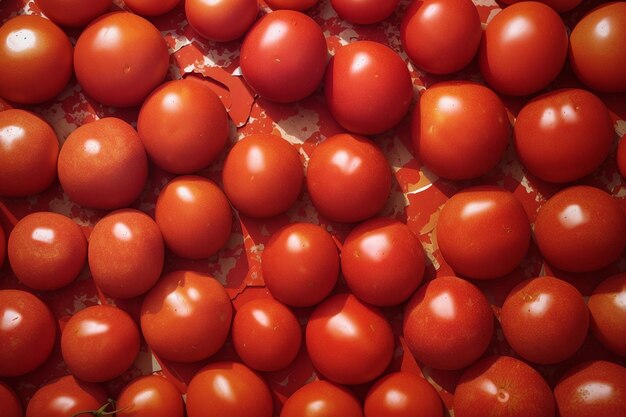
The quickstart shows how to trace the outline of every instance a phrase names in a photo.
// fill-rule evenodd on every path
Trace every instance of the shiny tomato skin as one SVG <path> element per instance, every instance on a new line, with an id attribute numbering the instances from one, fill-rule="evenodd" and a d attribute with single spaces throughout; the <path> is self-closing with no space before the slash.
<path id="1" fill-rule="evenodd" d="M 165 40 L 153 24 L 139 16 L 128 12 L 120 11 L 107 14 L 92 22 L 80 35 L 75 45 L 74 62 L 76 76 L 80 85 L 88 96 L 105 105 L 120 107 L 129 107 L 141 104 L 148 94 L 164 80 L 169 64 L 169 54 Z"/>
<path id="2" fill-rule="evenodd" d="M 613 352 L 623 357 L 626 357 L 626 338 L 623 337 L 626 333 L 626 274 L 622 273 L 609 277 L 597 286 L 588 300 L 588 306 L 590 313 L 591 322 L 590 323 L 592 332 L 596 338 L 606 347 Z"/>
<path id="3" fill-rule="evenodd" d="M 588 272 L 605 267 L 618 259 L 626 246 L 626 218 L 619 204 L 612 196 L 601 190 L 593 187 L 581 185 L 567 188 L 554 195 L 540 208 L 535 221 L 534 229 L 535 239 L 541 253 L 547 262 L 561 270 L 576 272 Z"/>
<path id="4" fill-rule="evenodd" d="M 112 0 L 92 0 L 88 1 L 80 0 L 36 0 L 35 2 L 41 9 L 45 16 L 57 24 L 62 26 L 73 27 L 84 27 L 96 18 L 107 12 L 112 7 Z"/>
<path id="5" fill-rule="evenodd" d="M 119 410 L 116 414 L 117 417 L 183 417 L 184 411 L 184 406 L 181 394 L 175 386 L 164 377 L 157 375 L 140 376 L 127 384 L 119 395 L 115 406 Z"/>
<path id="6" fill-rule="evenodd" d="M 534 1 L 524 1 L 507 7 L 499 13 L 487 24 L 478 53 L 480 70 L 487 84 L 501 93 L 514 96 L 525 96 L 536 92 L 546 87 L 557 77 L 565 62 L 567 56 L 568 38 L 565 26 L 559 15 L 547 5 Z"/>
<path id="7" fill-rule="evenodd" d="M 343 384 L 360 384 L 374 380 L 386 369 L 392 358 L 394 349 L 394 336 L 390 325 L 383 314 L 375 307 L 365 304 L 351 294 L 338 294 L 328 298 L 317 306 L 311 315 L 306 327 L 306 347 L 313 364 L 320 373 L 332 381 Z"/>
<path id="8" fill-rule="evenodd" d="M 95 383 L 81 381 L 71 375 L 66 375 L 50 382 L 38 389 L 29 402 L 26 411 L 26 417 L 38 417 L 42 416 L 51 417 L 64 417 L 71 416 L 78 412 L 90 410 L 96 410 L 107 403 L 108 396 L 106 392 L 102 387 Z"/>
<path id="9" fill-rule="evenodd" d="M 580 4 L 581 4 L 582 0 L 536 0 L 549 6 L 557 12 L 562 13 L 567 12 L 574 9 Z M 517 3 L 524 0 L 502 0 L 502 3 L 509 5 Z"/>
<path id="10" fill-rule="evenodd" d="M 400 0 L 331 0 L 331 4 L 333 8 L 342 19 L 354 24 L 374 24 L 382 21 L 391 16 L 394 12 Z"/>
<path id="11" fill-rule="evenodd" d="M 145 0 L 125 0 L 124 4 L 128 7 L 135 13 L 144 16 L 158 16 L 166 13 L 172 10 L 179 4 L 181 0 L 163 0 L 159 1 Z"/>
<path id="12" fill-rule="evenodd" d="M 24 415 L 22 406 L 20 401 L 16 394 L 11 387 L 4 382 L 0 381 L 0 402 L 3 406 L 3 417 L 21 417 Z"/>
<path id="13" fill-rule="evenodd" d="M 10 234 L 8 242 L 8 257 L 12 270 L 21 282 L 31 288 L 44 291 L 60 289 L 71 283 L 80 274 L 86 261 L 87 253 L 87 242 L 81 228 L 71 219 L 63 215 L 50 212 L 36 212 L 26 216 L 17 223 Z"/>
<path id="14" fill-rule="evenodd" d="M 0 195 L 8 197 L 24 197 L 42 192 L 53 183 L 57 175 L 57 159 L 59 152 L 59 145 L 57 137 L 54 131 L 47 122 L 34 114 L 20 109 L 8 109 L 0 113 L 0 179 Z"/>
<path id="15" fill-rule="evenodd" d="M 37 368 L 45 362 L 53 348 L 56 336 L 56 322 L 47 305 L 31 293 L 20 290 L 5 289 L 0 291 L 0 376 L 9 377 L 23 375 Z"/>
<path id="16" fill-rule="evenodd" d="M 626 133 L 624 133 L 619 141 L 617 151 L 617 159 L 618 169 L 621 175 L 626 178 Z"/>
<path id="17" fill-rule="evenodd" d="M 408 111 L 413 95 L 412 80 L 406 64 L 397 53 L 385 45 L 371 41 L 355 41 L 338 49 L 328 65 L 325 77 L 325 96 L 330 112 L 337 122 L 348 131 L 363 135 L 372 135 L 385 132 L 398 124 Z"/>
<path id="18" fill-rule="evenodd" d="M 250 28 L 257 18 L 259 11 L 259 5 L 257 0 L 215 0 L 207 2 L 203 0 L 185 0 L 185 15 L 191 27 L 203 37 L 213 41 L 224 42 L 235 40 L 243 36 Z"/>
<path id="19" fill-rule="evenodd" d="M 44 102 L 53 98 L 63 91 L 73 73 L 73 48 L 66 34 L 57 26 L 49 20 L 39 16 L 31 15 L 19 15 L 5 22 L 0 28 L 0 65 L 3 69 L 3 74 L 0 80 L 0 97 L 21 104 L 32 104 Z"/>
<path id="20" fill-rule="evenodd" d="M 462 369 L 475 361 L 486 351 L 493 333 L 493 315 L 490 305 L 481 291 L 468 281 L 452 276 L 436 278 L 422 286 L 411 298 L 405 308 L 403 331 L 406 343 L 417 361 L 433 368 L 448 370 Z"/>
<path id="21" fill-rule="evenodd" d="M 355 396 L 347 389 L 341 386 L 325 380 L 317 380 L 304 385 L 294 392 L 287 400 L 284 405 L 279 417 L 363 417 L 363 413 L 361 405 Z"/>
<path id="22" fill-rule="evenodd" d="M 206 258 L 218 252 L 228 241 L 232 226 L 232 213 L 227 197 L 217 185 L 203 176 L 178 176 L 170 181 L 161 191 L 156 203 L 155 219 L 162 233 L 165 245 L 178 256 L 191 259 L 201 259 Z"/>
<path id="23" fill-rule="evenodd" d="M 320 0 L 266 0 L 265 3 L 273 10 L 286 9 L 290 10 L 303 11 L 312 7 L 316 5 Z"/>
<path id="24" fill-rule="evenodd" d="M 480 177 L 495 167 L 501 159 L 508 145 L 510 126 L 506 110 L 500 98 L 490 89 L 480 84 L 464 81 L 449 81 L 436 84 L 428 88 L 422 95 L 412 114 L 412 124 L 411 131 L 414 148 L 418 159 L 435 174 L 446 179 L 465 180 Z"/>

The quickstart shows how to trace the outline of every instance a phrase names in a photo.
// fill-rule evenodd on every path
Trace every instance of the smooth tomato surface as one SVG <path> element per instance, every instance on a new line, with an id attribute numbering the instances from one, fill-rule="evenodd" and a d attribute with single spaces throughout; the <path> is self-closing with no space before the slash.
<path id="1" fill-rule="evenodd" d="M 382 377 L 372 386 L 365 399 L 364 408 L 365 417 L 439 417 L 443 416 L 443 408 L 441 399 L 432 385 L 423 378 L 415 374 L 407 372 L 396 372 Z"/>
<path id="2" fill-rule="evenodd" d="M 172 10 L 179 4 L 181 0 L 162 0 L 158 1 L 148 0 L 125 0 L 124 4 L 131 9 L 134 13 L 145 16 L 156 16 L 164 14 Z"/>
<path id="3" fill-rule="evenodd" d="M 107 12 L 112 7 L 112 0 L 92 0 L 88 1 L 80 0 L 36 0 L 35 2 L 41 9 L 44 14 L 51 20 L 59 25 L 71 27 L 84 27 L 96 18 Z M 124 2 L 127 4 L 130 2 Z"/>
<path id="4" fill-rule="evenodd" d="M 32 397 L 28 404 L 26 411 L 26 417 L 38 417 L 42 416 L 51 417 L 65 417 L 74 415 L 82 411 L 92 411 L 97 410 L 102 406 L 107 403 L 108 396 L 106 392 L 102 387 L 95 383 L 80 381 L 71 375 L 67 375 L 50 382 L 38 389 Z"/>
<path id="5" fill-rule="evenodd" d="M 582 0 L 536 0 L 549 6 L 559 13 L 563 13 L 571 10 L 581 4 Z M 510 5 L 524 0 L 502 0 L 502 3 Z"/>
<path id="6" fill-rule="evenodd" d="M 618 168 L 621 175 L 626 178 L 626 142 L 625 137 L 626 139 L 626 133 L 624 133 L 619 141 L 617 152 L 617 158 Z"/>
<path id="7" fill-rule="evenodd" d="M 355 24 L 372 24 L 377 23 L 391 16 L 397 7 L 399 0 L 331 0 L 331 4 L 334 9 L 341 18 Z"/>
<path id="8" fill-rule="evenodd" d="M 285 403 L 279 417 L 363 417 L 363 413 L 361 405 L 355 396 L 348 389 L 330 382 L 321 380 L 323 381 L 313 381 L 301 387 L 290 396 Z"/>
<path id="9" fill-rule="evenodd" d="M 292 10 L 303 11 L 312 7 L 316 5 L 320 0 L 266 0 L 265 2 L 272 10 L 287 9 Z"/>
<path id="10" fill-rule="evenodd" d="M 200 0 L 185 0 L 185 14 L 190 26 L 202 36 L 210 40 L 221 42 L 231 41 L 242 37 L 248 30 L 256 20 L 259 12 L 259 7 L 258 0 L 214 0 L 210 1 Z"/>
<path id="11" fill-rule="evenodd" d="M 2 268 L 6 254 L 6 250 L 7 242 L 4 230 L 0 224 L 0 268 Z"/>
<path id="12" fill-rule="evenodd" d="M 175 386 L 164 377 L 157 375 L 140 376 L 127 384 L 119 395 L 116 403 L 117 417 L 182 417 L 184 413 L 184 406 L 181 394 Z"/>
<path id="13" fill-rule="evenodd" d="M 624 336 L 626 333 L 626 274 L 619 274 L 610 277 L 599 284 L 594 290 L 588 301 L 588 306 L 590 313 L 591 323 L 591 329 L 595 337 L 606 347 L 615 353 L 626 358 L 626 339 Z"/>
<path id="14" fill-rule="evenodd" d="M 24 415 L 22 406 L 19 399 L 13 389 L 4 382 L 0 381 L 0 402 L 3 406 L 3 417 L 21 417 Z"/>

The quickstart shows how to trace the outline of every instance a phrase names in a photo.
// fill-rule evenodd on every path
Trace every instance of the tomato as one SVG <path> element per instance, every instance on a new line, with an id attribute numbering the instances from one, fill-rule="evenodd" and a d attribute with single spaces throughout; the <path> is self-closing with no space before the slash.
<path id="1" fill-rule="evenodd" d="M 303 11 L 312 7 L 316 5 L 320 0 L 265 0 L 265 2 L 272 10 L 285 9 Z"/>
<path id="2" fill-rule="evenodd" d="M 259 12 L 258 0 L 214 0 L 210 1 L 200 0 L 185 0 L 185 11 L 186 17 L 191 27 L 202 36 L 210 40 L 221 42 L 231 41 L 242 37 L 248 30 L 256 20 Z"/>
<path id="3" fill-rule="evenodd" d="M 172 10 L 179 4 L 181 0 L 162 0 L 158 1 L 148 0 L 125 0 L 124 4 L 131 9 L 134 13 L 145 16 L 156 16 L 164 14 Z"/>
<path id="4" fill-rule="evenodd" d="M 29 15 L 21 15 L 6 21 L 0 28 L 0 66 L 3 70 L 3 74 L 0 80 L 0 97 L 12 101 L 23 104 L 41 103 L 50 100 L 62 92 L 72 75 L 72 45 L 64 32 L 49 20 L 39 16 Z"/>
<path id="5" fill-rule="evenodd" d="M 572 10 L 578 6 L 583 0 L 536 0 L 549 6 L 557 12 L 562 13 Z M 502 3 L 510 5 L 524 0 L 502 0 Z"/>
<path id="6" fill-rule="evenodd" d="M 588 186 L 572 186 L 561 191 L 554 195 L 540 208 L 535 221 L 534 231 L 537 244 L 546 261 L 559 269 L 574 272 L 587 272 L 605 267 L 618 259 L 626 246 L 626 218 L 618 202 L 602 190 Z"/>
<path id="7" fill-rule="evenodd" d="M 626 358 L 626 340 L 624 336 L 626 333 L 626 274 L 621 273 L 608 278 L 598 285 L 594 290 L 588 301 L 588 306 L 591 317 L 591 329 L 595 337 L 606 347 L 615 353 Z"/>
<path id="8" fill-rule="evenodd" d="M 418 361 L 430 367 L 448 370 L 461 369 L 476 361 L 487 349 L 493 333 L 493 315 L 490 305 L 481 291 L 471 283 L 453 276 L 447 276 L 434 279 L 421 287 L 411 298 L 405 308 L 403 334 L 410 351 Z"/>
<path id="9" fill-rule="evenodd" d="M 141 307 L 141 327 L 143 335 L 153 352 L 160 357 L 177 362 L 193 362 L 210 357 L 222 347 L 229 333 L 232 317 L 232 305 L 229 297 L 222 285 L 214 277 L 191 271 L 176 271 L 164 275 L 154 287 L 146 294 Z"/>
<path id="10" fill-rule="evenodd" d="M 19 290 L 6 289 L 0 291 L 0 376 L 7 377 L 22 375 L 34 370 L 45 362 L 51 352 L 54 345 L 56 334 L 56 322 L 46 304 L 33 294 Z"/>
<path id="11" fill-rule="evenodd" d="M 386 19 L 392 15 L 400 0 L 331 0 L 331 4 L 339 16 L 343 19 L 355 24 L 374 24 Z"/>
<path id="12" fill-rule="evenodd" d="M 181 394 L 175 386 L 164 377 L 156 375 L 138 377 L 127 384 L 119 395 L 116 407 L 119 411 L 115 414 L 118 417 L 183 417 L 184 411 L 184 406 Z"/>
<path id="13" fill-rule="evenodd" d="M 384 154 L 376 144 L 362 136 L 350 134 L 338 134 L 327 138 L 315 148 L 311 155 L 308 164 L 306 182 L 314 206 L 321 214 L 334 221 L 343 222 L 358 222 L 374 216 L 383 209 L 391 190 L 391 169 Z"/>
<path id="14" fill-rule="evenodd" d="M 168 70 L 169 62 L 168 48 L 160 32 L 147 20 L 137 15 L 127 12 L 113 12 L 96 20 L 83 31 L 76 42 L 74 58 L 76 76 L 80 85 L 88 96 L 105 105 L 121 107 L 135 106 L 141 104 L 151 91 L 163 81 Z"/>
<path id="15" fill-rule="evenodd" d="M 372 387 L 366 396 L 364 405 L 365 417 L 443 417 L 442 401 L 433 386 L 420 376 L 407 372 L 396 372 L 380 378 Z"/>
<path id="16" fill-rule="evenodd" d="M 0 402 L 3 406 L 3 417 L 23 417 L 23 411 L 22 406 L 19 399 L 15 393 L 12 388 L 5 383 L 0 380 Z"/>
<path id="17" fill-rule="evenodd" d="M 157 225 L 151 217 L 140 211 L 132 209 L 122 209 L 109 214 L 96 223 L 90 236 L 88 257 L 89 265 L 93 278 L 97 286 L 107 295 L 120 298 L 130 298 L 138 296 L 146 292 L 154 285 L 161 275 L 164 259 L 164 246 L 161 233 Z"/>
<path id="18" fill-rule="evenodd" d="M 301 193 L 304 176 L 304 170 L 298 152 L 295 147 L 285 140 L 278 136 L 270 134 L 253 134 L 237 142 L 230 151 L 225 161 L 222 176 L 224 190 L 233 206 L 239 211 L 248 216 L 259 218 L 271 217 L 283 213 L 293 205 Z"/>
<path id="19" fill-rule="evenodd" d="M 87 411 L 99 410 L 107 402 L 108 396 L 105 390 L 97 384 L 93 383 L 80 381 L 71 375 L 66 375 L 50 382 L 38 389 L 32 397 L 26 409 L 26 417 L 38 417 L 42 416 L 51 417 L 66 417 L 76 415 L 85 415 Z"/>
<path id="20" fill-rule="evenodd" d="M 274 297 L 286 304 L 297 307 L 313 306 L 328 296 L 334 288 L 338 278 L 339 268 L 339 253 L 331 235 L 323 228 L 317 225 L 305 223 L 294 223 L 286 226 L 274 233 L 265 246 L 262 255 L 262 271 L 264 282 Z"/>
<path id="21" fill-rule="evenodd" d="M 339 294 L 330 297 L 317 306 L 311 315 L 306 327 L 306 347 L 312 363 L 319 372 L 332 381 L 344 384 L 360 384 L 374 380 L 386 369 L 392 359 L 394 348 L 394 336 L 390 325 L 383 314 L 376 308 L 359 301 L 353 294 Z"/>
<path id="22" fill-rule="evenodd" d="M 64 327 L 61 337 L 61 346 L 63 358 L 70 372 L 77 378 L 90 382 L 101 382 L 117 377 L 127 370 L 133 363 L 139 351 L 140 339 L 140 333 L 133 319 L 124 311 L 116 307 L 104 305 L 95 305 L 84 309 L 74 314 Z"/>
<path id="23" fill-rule="evenodd" d="M 279 417 L 363 417 L 363 413 L 361 405 L 355 396 L 349 390 L 345 388 L 327 381 L 313 381 L 301 387 L 290 396 L 285 403 Z"/>
<path id="24" fill-rule="evenodd" d="M 486 82 L 496 90 L 506 95 L 522 96 L 534 93 L 549 85 L 559 75 L 567 56 L 568 38 L 565 26 L 559 15 L 550 7 L 535 1 L 524 1 L 507 7 L 495 16 L 488 24 L 483 36 L 478 56 L 480 70 Z"/>
<path id="25" fill-rule="evenodd" d="M 6 254 L 6 247 L 7 243 L 5 233 L 1 225 L 0 226 L 0 269 L 2 268 Z"/>
<path id="26" fill-rule="evenodd" d="M 400 29 L 401 41 L 404 49 L 411 60 L 419 67 L 430 73 L 439 74 L 450 74 L 461 70 L 471 62 L 478 50 L 482 34 L 481 21 L 476 7 L 471 0 L 424 0 L 413 2 L 407 10 L 403 18 Z"/>
<path id="27" fill-rule="evenodd" d="M 411 77 L 406 64 L 392 49 L 380 43 L 369 41 L 356 41 L 339 48 L 328 64 L 325 77 L 325 95 L 329 110 L 337 122 L 347 130 L 358 134 L 371 135 L 382 133 L 392 128 L 401 121 L 407 112 L 413 96 L 413 90 Z"/>
<path id="28" fill-rule="evenodd" d="M 622 177 L 626 177 L 626 142 L 625 137 L 626 139 L 626 133 L 622 135 L 622 136 L 619 142 L 617 150 L 617 158 L 618 168 L 620 173 Z"/>
<path id="29" fill-rule="evenodd" d="M 624 77 L 624 69 L 626 65 L 626 51 L 623 47 L 623 41 L 626 37 L 626 3 L 619 1 L 599 6 L 581 19 L 571 32 L 570 39 L 569 59 L 572 68 L 577 77 L 587 86 L 598 91 L 618 93 L 626 91 L 626 77 Z"/>
<path id="30" fill-rule="evenodd" d="M 188 388 L 186 406 L 188 417 L 219 417 L 223 416 L 236 417 L 271 417 L 273 413 L 273 406 L 271 394 L 264 380 L 258 375 L 244 365 L 236 362 L 216 362 L 208 365 L 201 369 L 192 379 Z"/>
<path id="31" fill-rule="evenodd" d="M 218 96 L 203 82 L 192 77 L 185 79 L 168 82 L 157 88 L 146 100 L 140 110 L 137 125 L 139 135 L 152 161 L 164 170 L 177 174 L 189 174 L 205 168 L 219 157 L 227 141 L 229 131 L 227 113 Z"/>
<path id="32" fill-rule="evenodd" d="M 446 203 L 440 213 L 436 229 L 437 240 L 443 257 L 456 273 L 476 279 L 494 279 L 512 272 L 524 258 L 530 243 L 530 224 L 522 205 L 512 193 L 502 188 L 494 186 L 478 186 L 465 189 L 452 196 Z"/>
<path id="33" fill-rule="evenodd" d="M 11 109 L 0 112 L 0 179 L 0 195 L 8 197 L 22 197 L 40 193 L 51 185 L 57 177 L 57 159 L 59 152 L 59 145 L 57 137 L 52 128 L 42 119 L 32 113 L 18 109 Z"/>
<path id="34" fill-rule="evenodd" d="M 286 367 L 294 360 L 300 349 L 302 337 L 302 332 L 298 320 L 292 311 L 286 306 L 278 301 L 270 299 L 257 299 L 246 303 L 238 310 L 233 320 L 232 329 L 233 344 L 242 361 L 251 368 L 260 371 L 276 371 Z"/>
<path id="35" fill-rule="evenodd" d="M 602 361 L 592 361 L 577 365 L 572 369 L 559 381 L 554 390 L 558 415 L 562 417 L 593 417 L 626 415 L 626 368 L 610 362 Z"/>
<path id="36" fill-rule="evenodd" d="M 539 417 L 554 417 L 555 413 L 554 397 L 550 388 L 546 382 L 536 370 L 520 360 L 506 356 L 491 356 L 480 361 L 468 368 L 459 381 L 454 394 L 454 411 L 456 417 L 501 417 L 516 416 Z"/>
<path id="37" fill-rule="evenodd" d="M 80 0 L 36 0 L 35 2 L 41 9 L 45 16 L 54 22 L 59 25 L 71 27 L 84 27 L 96 18 L 107 12 L 112 7 L 112 0 L 92 0 L 88 1 Z"/>
<path id="38" fill-rule="evenodd" d="M 467 81 L 449 81 L 436 84 L 425 90 L 412 114 L 412 139 L 417 158 L 435 174 L 441 177 L 454 180 L 465 180 L 479 177 L 487 173 L 496 166 L 507 148 L 510 131 L 510 126 L 506 110 L 500 98 L 487 87 Z"/>
<path id="39" fill-rule="evenodd" d="M 425 256 L 420 242 L 407 225 L 390 218 L 374 218 L 366 221 L 355 227 L 347 237 L 342 248 L 341 263 L 345 281 L 352 292 L 363 301 L 378 306 L 388 306 L 397 305 L 407 300 L 417 288 L 421 282 L 424 274 L 425 264 Z"/>
<path id="40" fill-rule="evenodd" d="M 520 356 L 532 362 L 543 364 L 551 364 L 560 362 L 572 356 L 582 345 L 587 335 L 589 324 L 589 314 L 581 293 L 573 285 L 556 278 L 547 276 L 526 280 L 514 287 L 506 298 L 501 311 L 501 322 L 504 335 L 508 343 Z"/>
<path id="41" fill-rule="evenodd" d="M 70 284 L 80 273 L 84 267 L 87 255 L 87 242 L 81 228 L 71 219 L 63 215 L 50 212 L 38 212 L 27 215 L 16 224 L 9 237 L 8 246 L 8 258 L 13 271 L 20 281 L 29 287 L 38 290 L 57 290 Z"/>

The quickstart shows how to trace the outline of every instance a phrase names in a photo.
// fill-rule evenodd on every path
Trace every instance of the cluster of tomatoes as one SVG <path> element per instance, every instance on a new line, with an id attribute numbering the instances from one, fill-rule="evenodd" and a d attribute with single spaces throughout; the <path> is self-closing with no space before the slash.
<path id="1" fill-rule="evenodd" d="M 36 0 L 25 5 L 39 8 L 46 17 L 28 13 L 9 18 L 0 27 L 0 161 L 0 195 L 8 207 L 46 193 L 58 183 L 65 200 L 98 214 L 94 226 L 82 229 L 77 220 L 53 211 L 35 211 L 15 221 L 9 233 L 0 227 L 0 378 L 0 415 L 10 417 L 96 415 L 139 416 L 328 417 L 440 417 L 452 409 L 456 417 L 488 416 L 573 417 L 626 415 L 626 279 L 621 261 L 626 244 L 626 215 L 618 194 L 626 171 L 626 140 L 616 146 L 615 112 L 626 93 L 626 1 L 581 10 L 580 0 L 506 1 L 483 29 L 477 7 L 469 0 L 299 0 L 265 0 L 262 14 L 258 0 L 173 0 L 126 0 L 115 13 L 111 0 Z M 152 20 L 178 12 L 196 35 L 214 45 L 236 45 L 242 77 L 268 109 L 313 100 L 334 124 L 307 150 L 271 131 L 233 137 L 224 100 L 206 80 L 172 72 L 168 44 Z M 249 259 L 261 259 L 246 277 L 267 289 L 262 297 L 232 305 L 243 292 L 197 269 L 175 267 L 217 261 L 239 232 L 249 241 L 259 238 L 233 219 L 261 230 L 263 245 L 244 244 Z M 67 93 L 69 84 L 78 86 L 84 100 L 113 108 L 111 117 L 98 117 L 61 138 L 37 111 Z M 348 39 L 329 56 L 330 41 L 318 21 L 327 13 L 326 22 L 344 20 L 358 28 L 386 27 L 401 36 L 395 48 L 373 40 Z M 50 305 L 70 287 L 87 283 L 96 287 L 103 302 L 79 309 L 59 323 Z M 131 376 L 144 342 L 163 368 L 164 375 Z M 24 388 L 42 366 L 61 363 L 64 376 Z M 390 199 L 399 187 L 408 207 L 406 217 L 389 215 Z M 427 192 L 442 203 L 423 211 L 415 199 Z M 404 145 L 413 150 L 409 161 L 392 161 L 390 154 Z M 485 83 L 464 79 L 476 65 Z M 298 380 L 301 369 L 314 370 L 315 380 Z M 414 87 L 429 77 L 435 80 L 416 96 Z M 577 16 L 569 34 L 561 14 Z M 116 109 L 136 109 L 130 118 L 115 117 Z M 554 88 L 568 73 L 574 88 Z M 410 168 L 419 173 L 417 181 L 402 179 Z M 153 210 L 141 203 L 154 190 Z M 122 378 L 125 386 L 117 391 L 108 383 Z M 507 165 L 512 157 L 523 171 Z M 312 221 L 300 221 L 307 210 Z M 77 35 L 73 46 L 67 32 Z"/>

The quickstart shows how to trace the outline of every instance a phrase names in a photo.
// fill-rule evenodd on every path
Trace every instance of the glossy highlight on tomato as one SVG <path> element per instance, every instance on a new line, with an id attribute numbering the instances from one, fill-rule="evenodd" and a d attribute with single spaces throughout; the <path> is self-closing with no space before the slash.
<path id="1" fill-rule="evenodd" d="M 103 405 L 107 403 L 108 396 L 105 390 L 99 385 L 95 383 L 82 381 L 71 375 L 66 375 L 50 382 L 38 389 L 29 401 L 26 411 L 26 417 L 38 417 L 42 416 L 51 417 L 65 417 L 74 415 L 80 412 L 99 410 Z"/>
<path id="2" fill-rule="evenodd" d="M 328 381 L 322 380 L 314 381 L 302 386 L 289 397 L 285 403 L 279 417 L 363 417 L 363 413 L 361 405 L 353 393 L 346 388 Z"/>
<path id="3" fill-rule="evenodd" d="M 80 0 L 36 0 L 35 3 L 40 7 L 42 11 L 47 17 L 58 25 L 72 27 L 84 27 L 96 18 L 107 12 L 112 7 L 112 0 L 92 0 L 88 1 Z M 127 4 L 131 1 L 125 3 Z"/>
<path id="4" fill-rule="evenodd" d="M 626 358 L 626 339 L 623 337 L 626 332 L 626 274 L 622 273 L 610 277 L 600 283 L 594 290 L 588 301 L 588 305 L 591 321 L 591 330 L 595 337 L 607 348 L 618 355 Z"/>
<path id="5" fill-rule="evenodd" d="M 365 417 L 443 417 L 442 401 L 434 387 L 422 377 L 412 373 L 402 371 L 389 374 L 382 377 L 372 386 L 365 399 L 364 412 Z"/>
<path id="6" fill-rule="evenodd" d="M 214 0 L 210 1 L 200 0 L 185 0 L 185 15 L 191 27 L 198 32 L 201 36 L 210 40 L 221 42 L 233 41 L 243 36 L 256 20 L 259 12 L 259 5 L 258 0 Z"/>
<path id="7" fill-rule="evenodd" d="M 127 384 L 119 395 L 116 403 L 117 417 L 182 417 L 184 413 L 184 406 L 181 394 L 175 386 L 164 377 L 157 375 L 140 376 Z"/>

